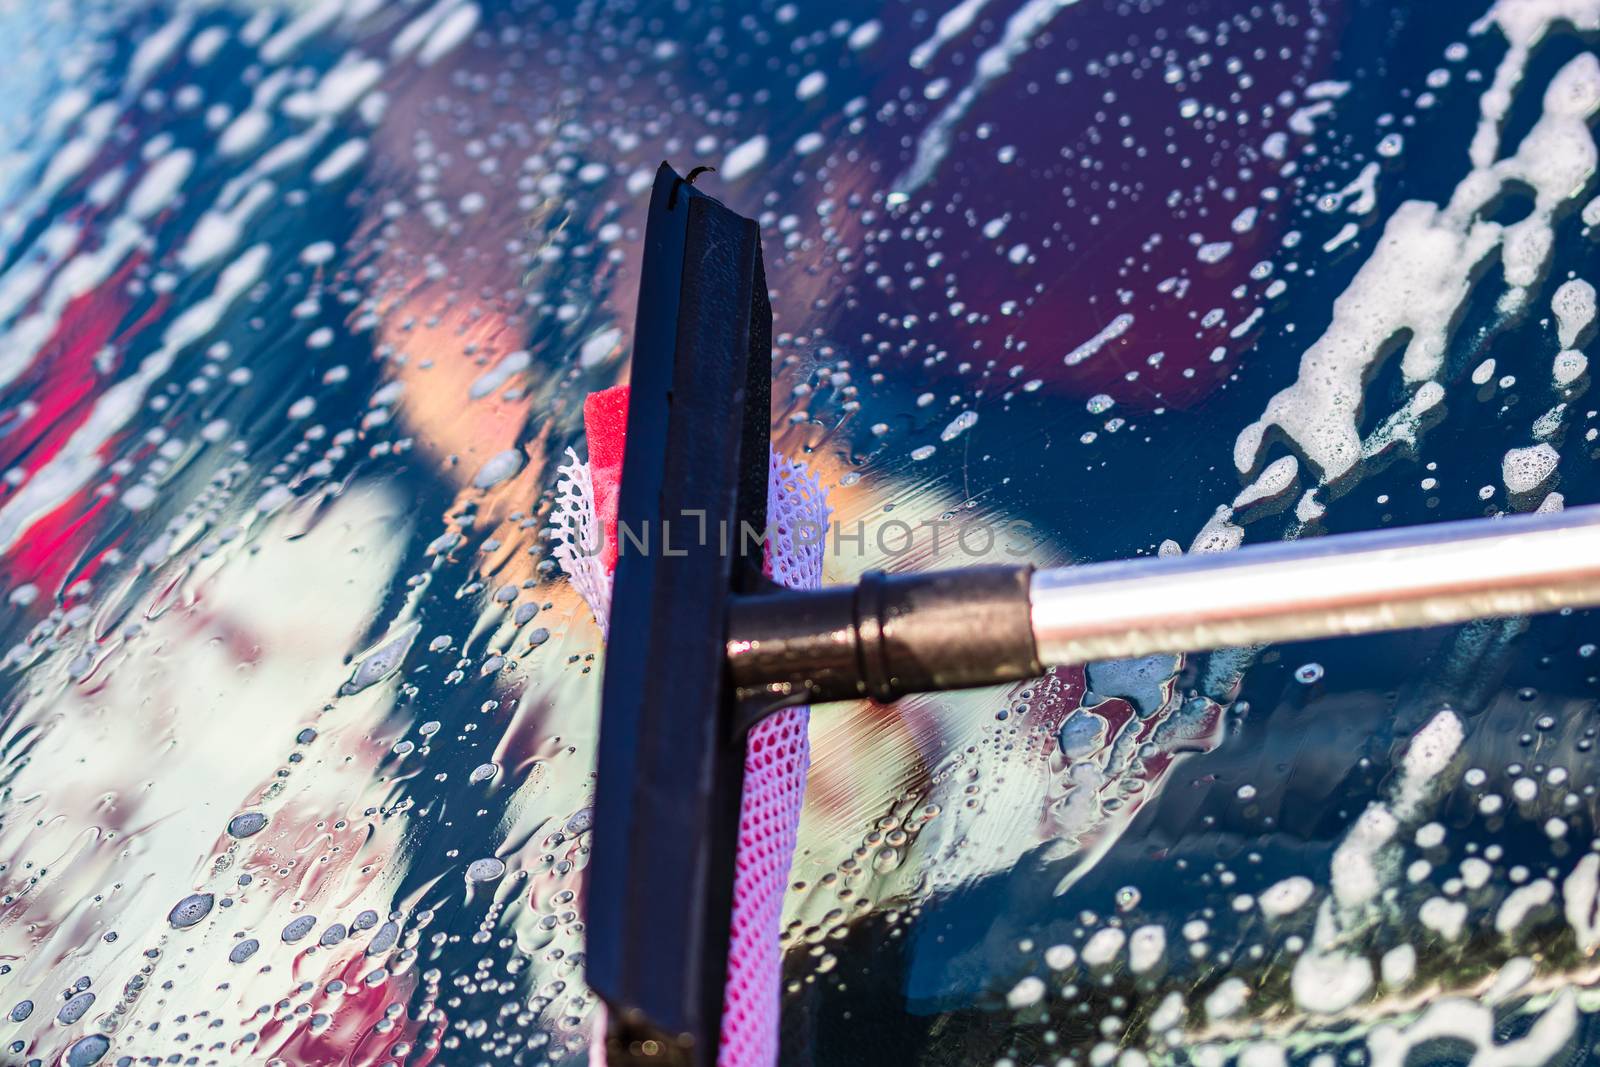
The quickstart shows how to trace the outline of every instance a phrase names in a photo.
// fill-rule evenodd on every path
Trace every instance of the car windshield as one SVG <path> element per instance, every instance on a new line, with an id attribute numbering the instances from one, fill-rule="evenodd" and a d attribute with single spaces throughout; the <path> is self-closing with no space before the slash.
<path id="1" fill-rule="evenodd" d="M 648 188 L 662 159 L 760 226 L 773 312 L 773 447 L 826 485 L 834 518 L 824 580 L 1024 558 L 1043 568 L 1600 502 L 1600 420 L 1586 395 L 1600 262 L 1594 126 L 1600 99 L 1598 0 L 693 0 L 0 0 L 0 759 L 0 1043 L 6 1064 L 476 1065 L 586 1062 L 599 1011 L 582 969 L 604 637 L 551 547 L 558 467 L 584 452 L 584 397 L 627 380 Z M 782 907 L 781 1063 L 801 1065 L 1537 1067 L 1592 1062 L 1600 924 L 1595 617 L 1571 612 L 1394 634 L 1088 664 L 1007 688 L 815 708 L 808 787 Z"/>

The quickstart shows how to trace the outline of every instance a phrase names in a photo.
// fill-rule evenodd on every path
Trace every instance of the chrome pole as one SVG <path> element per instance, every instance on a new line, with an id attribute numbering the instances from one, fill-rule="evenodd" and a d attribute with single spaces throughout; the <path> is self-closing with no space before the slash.
<path id="1" fill-rule="evenodd" d="M 905 694 L 989 685 L 1037 676 L 1048 666 L 1451 624 L 1475 618 L 1532 614 L 1565 608 L 1600 607 L 1600 505 L 1561 512 L 1444 523 L 1251 546 L 1232 552 L 1081 565 L 1038 571 L 1025 567 L 985 567 L 864 577 L 858 585 L 737 597 L 731 601 L 725 662 L 742 697 L 759 698 L 737 725 L 749 725 L 773 702 L 871 697 L 884 702 Z"/>
<path id="2" fill-rule="evenodd" d="M 1032 626 L 1040 662 L 1052 665 L 1451 624 L 1482 617 L 1512 616 L 1600 605 L 1600 505 L 1558 512 L 1434 524 L 1245 547 L 1233 552 L 1083 565 L 1034 572 L 1030 589 Z"/>

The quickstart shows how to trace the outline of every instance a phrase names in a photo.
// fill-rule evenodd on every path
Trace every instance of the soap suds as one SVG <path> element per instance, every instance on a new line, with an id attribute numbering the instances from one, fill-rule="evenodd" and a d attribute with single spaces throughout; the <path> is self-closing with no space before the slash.
<path id="1" fill-rule="evenodd" d="M 1564 349 L 1573 349 L 1594 321 L 1596 313 L 1596 291 L 1589 282 L 1579 279 L 1566 281 L 1557 289 L 1552 299 L 1552 309 L 1557 318 L 1559 344 Z"/>
<path id="2" fill-rule="evenodd" d="M 1482 162 L 1459 184 L 1445 207 L 1424 201 L 1405 201 L 1389 219 L 1372 254 L 1335 304 L 1332 324 L 1302 357 L 1296 381 L 1271 399 L 1261 417 L 1242 432 L 1235 445 L 1235 463 L 1242 472 L 1254 469 L 1270 427 L 1278 426 L 1329 483 L 1349 475 L 1364 453 L 1357 425 L 1366 376 L 1395 339 L 1409 333 L 1401 368 L 1407 381 L 1419 387 L 1440 372 L 1452 329 L 1476 281 L 1475 267 L 1499 247 L 1509 285 L 1530 287 L 1550 255 L 1556 211 L 1586 188 L 1594 171 L 1596 152 L 1587 121 L 1600 105 L 1600 61 L 1586 53 L 1568 62 L 1556 75 L 1544 97 L 1544 114 L 1513 157 L 1496 163 Z M 1511 182 L 1534 189 L 1534 209 L 1525 219 L 1506 227 L 1479 218 L 1480 212 Z"/>
<path id="3" fill-rule="evenodd" d="M 1509 450 L 1502 458 L 1502 480 L 1509 493 L 1516 494 L 1530 493 L 1541 487 L 1556 471 L 1560 458 L 1559 454 L 1549 443 L 1542 443 L 1533 446 Z"/>
<path id="4" fill-rule="evenodd" d="M 1263 914 L 1270 918 L 1279 918 L 1295 913 L 1309 901 L 1314 891 L 1314 885 L 1310 879 L 1303 876 L 1292 876 L 1276 883 L 1258 895 L 1257 902 Z"/>
<path id="5" fill-rule="evenodd" d="M 1092 337 L 1068 353 L 1064 359 L 1066 365 L 1073 366 L 1083 362 L 1093 356 L 1108 343 L 1124 335 L 1135 321 L 1133 314 L 1124 313 L 1119 315 Z"/>

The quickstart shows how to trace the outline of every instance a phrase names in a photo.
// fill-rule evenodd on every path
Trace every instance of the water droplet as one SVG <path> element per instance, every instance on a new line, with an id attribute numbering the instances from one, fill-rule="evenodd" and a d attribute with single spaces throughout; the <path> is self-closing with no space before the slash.
<path id="1" fill-rule="evenodd" d="M 503 876 L 506 870 L 505 865 L 501 860 L 494 858 L 484 858 L 472 862 L 468 867 L 466 873 L 466 880 L 470 883 L 479 883 L 497 880 Z"/>
<path id="2" fill-rule="evenodd" d="M 99 1062 L 109 1050 L 110 1041 L 107 1036 L 100 1034 L 91 1034 L 79 1039 L 68 1048 L 64 1058 L 67 1067 L 88 1067 Z"/>
<path id="3" fill-rule="evenodd" d="M 76 1022 L 84 1016 L 95 1001 L 95 993 L 88 991 L 83 991 L 73 996 L 65 1002 L 59 1010 L 57 1016 L 57 1021 L 65 1026 Z"/>
<path id="4" fill-rule="evenodd" d="M 375 956 L 387 951 L 396 943 L 399 933 L 398 925 L 392 921 L 388 921 L 381 926 L 366 951 L 367 956 Z"/>
<path id="5" fill-rule="evenodd" d="M 266 825 L 268 821 L 266 815 L 260 812 L 246 812 L 235 816 L 228 824 L 227 833 L 234 838 L 241 839 L 249 837 L 261 831 Z"/>
<path id="6" fill-rule="evenodd" d="M 1062 756 L 1069 760 L 1082 759 L 1099 749 L 1103 743 L 1104 721 L 1090 712 L 1080 709 L 1073 712 L 1063 723 L 1058 734 L 1058 742 Z"/>
<path id="7" fill-rule="evenodd" d="M 376 684 L 397 670 L 408 652 L 417 632 L 417 626 L 413 624 L 404 628 L 401 633 L 373 651 L 360 661 L 349 680 L 339 690 L 340 696 L 350 696 Z"/>
<path id="8" fill-rule="evenodd" d="M 190 927 L 200 922 L 211 912 L 215 902 L 214 895 L 209 893 L 196 893 L 186 897 L 173 907 L 168 916 L 168 921 L 173 927 L 181 929 Z"/>

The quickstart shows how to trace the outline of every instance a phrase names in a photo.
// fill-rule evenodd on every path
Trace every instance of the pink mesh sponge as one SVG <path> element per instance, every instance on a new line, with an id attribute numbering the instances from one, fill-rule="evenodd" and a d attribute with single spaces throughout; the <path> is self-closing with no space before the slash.
<path id="1" fill-rule="evenodd" d="M 807 706 L 778 711 L 753 727 L 747 736 L 724 1005 L 718 1067 L 769 1067 L 776 1062 L 781 984 L 779 929 L 782 899 L 795 846 L 809 760 Z M 628 398 L 626 385 L 590 395 L 584 410 L 589 459 L 586 464 L 568 449 L 568 462 L 560 467 L 551 530 L 556 557 L 604 630 L 608 626 L 611 579 L 617 558 L 616 527 Z M 822 582 L 823 539 L 801 536 L 799 531 L 824 529 L 830 513 L 817 476 L 773 451 L 770 458 L 768 500 L 769 531 L 765 547 L 765 570 L 775 581 L 792 588 L 817 588 Z"/>

